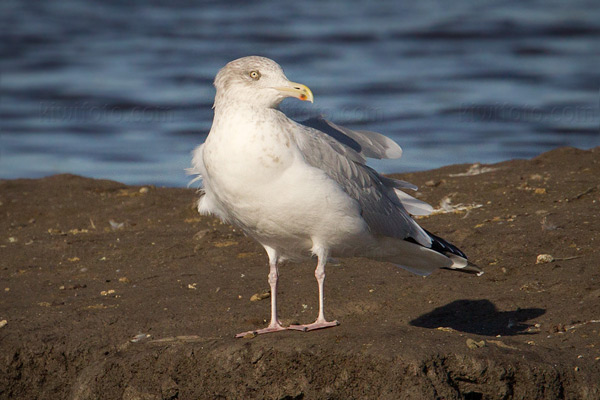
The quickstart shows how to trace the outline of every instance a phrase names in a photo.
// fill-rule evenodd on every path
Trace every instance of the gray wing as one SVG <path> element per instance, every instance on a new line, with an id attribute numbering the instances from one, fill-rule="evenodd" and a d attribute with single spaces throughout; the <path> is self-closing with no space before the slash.
<path id="1" fill-rule="evenodd" d="M 339 143 L 352 150 L 359 155 L 358 160 L 362 165 L 366 162 L 365 158 L 386 159 L 396 159 L 402 157 L 402 149 L 396 142 L 385 136 L 376 132 L 366 131 L 355 131 L 335 124 L 319 116 L 298 122 L 305 127 L 312 128 L 322 134 L 334 139 L 334 149 L 342 154 L 345 151 L 337 145 Z M 408 182 L 400 180 L 392 179 L 380 176 L 380 179 L 388 186 L 394 187 L 398 189 L 406 189 L 417 190 L 417 186 Z"/>
<path id="2" fill-rule="evenodd" d="M 399 188 L 417 189 L 410 183 L 380 176 L 376 171 L 366 165 L 365 157 L 388 158 L 401 155 L 401 148 L 389 138 L 375 132 L 354 131 L 335 125 L 321 118 L 317 121 L 311 120 L 310 124 L 300 124 L 286 118 L 289 127 L 288 131 L 295 141 L 307 163 L 322 170 L 342 188 L 347 194 L 358 202 L 361 208 L 362 215 L 373 234 L 404 239 L 410 237 L 428 248 L 431 244 L 431 238 L 411 217 L 401 199 L 396 193 Z M 401 192 L 405 196 L 425 208 L 430 206 Z M 315 127 L 326 127 L 327 132 Z"/>
<path id="3" fill-rule="evenodd" d="M 335 124 L 319 116 L 311 118 L 301 122 L 300 124 L 317 130 L 329 136 L 348 147 L 361 154 L 365 157 L 379 159 L 393 159 L 400 158 L 402 154 L 402 149 L 396 142 L 381 134 L 369 131 L 355 131 Z"/>

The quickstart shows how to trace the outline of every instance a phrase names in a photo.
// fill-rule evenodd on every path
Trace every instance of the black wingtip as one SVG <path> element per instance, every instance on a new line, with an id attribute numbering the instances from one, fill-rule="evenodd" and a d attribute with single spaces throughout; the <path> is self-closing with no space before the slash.
<path id="1" fill-rule="evenodd" d="M 441 267 L 444 269 L 477 275 L 480 276 L 485 272 L 483 270 L 473 263 L 467 260 L 467 256 L 456 246 L 424 229 L 425 232 L 430 236 L 432 243 L 430 249 L 435 251 L 455 261 L 454 265 L 450 267 Z M 406 238 L 405 240 L 418 244 L 413 238 Z"/>
<path id="2" fill-rule="evenodd" d="M 445 255 L 448 253 L 456 255 L 461 257 L 467 260 L 467 255 L 457 247 L 444 239 L 437 236 L 433 234 L 426 230 L 423 230 L 432 238 L 432 244 L 431 249 Z"/>

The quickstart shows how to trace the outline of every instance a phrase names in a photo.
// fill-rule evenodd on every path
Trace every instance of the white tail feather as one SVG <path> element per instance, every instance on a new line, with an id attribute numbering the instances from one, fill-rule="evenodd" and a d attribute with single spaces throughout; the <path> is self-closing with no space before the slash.
<path id="1" fill-rule="evenodd" d="M 431 214 L 434 210 L 432 206 L 425 202 L 417 199 L 409 195 L 398 189 L 393 189 L 396 195 L 408 213 L 412 215 L 422 216 Z"/>

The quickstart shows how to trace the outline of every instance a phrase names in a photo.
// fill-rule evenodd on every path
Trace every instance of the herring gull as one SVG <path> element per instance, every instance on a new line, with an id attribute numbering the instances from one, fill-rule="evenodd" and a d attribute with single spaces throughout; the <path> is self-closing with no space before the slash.
<path id="1" fill-rule="evenodd" d="M 264 247 L 269 259 L 268 281 L 271 289 L 271 320 L 266 328 L 239 333 L 236 337 L 242 337 L 249 333 L 259 334 L 289 329 L 307 331 L 335 326 L 339 322 L 326 320 L 323 307 L 325 268 L 328 258 L 357 256 L 393 263 L 417 274 L 427 275 L 439 268 L 482 274 L 481 270 L 469 262 L 465 254 L 455 246 L 420 227 L 410 216 L 431 214 L 432 206 L 407 194 L 403 190 L 417 190 L 416 186 L 406 182 L 385 177 L 366 165 L 366 158 L 393 159 L 402 156 L 402 148 L 391 139 L 376 132 L 350 130 L 318 117 L 299 123 L 288 118 L 278 107 L 284 98 L 291 97 L 313 102 L 313 94 L 307 86 L 289 81 L 279 65 L 267 57 L 249 56 L 232 61 L 220 70 L 215 79 L 216 92 L 213 123 L 206 141 L 194 150 L 191 173 L 203 182 L 203 193 L 198 202 L 198 211 L 204 215 L 210 214 L 238 227 Z M 297 261 L 317 256 L 316 274 L 319 296 L 319 314 L 314 324 L 282 326 L 277 314 L 277 290 L 280 262 L 287 260 Z"/>

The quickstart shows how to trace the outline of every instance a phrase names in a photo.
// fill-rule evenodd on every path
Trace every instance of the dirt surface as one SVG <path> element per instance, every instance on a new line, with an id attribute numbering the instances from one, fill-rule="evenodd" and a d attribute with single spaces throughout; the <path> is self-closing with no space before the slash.
<path id="1" fill-rule="evenodd" d="M 37 180 L 0 181 L 0 387 L 1 399 L 209 399 L 213 398 L 334 399 L 367 398 L 392 399 L 600 399 L 600 178 L 600 147 L 590 151 L 562 148 L 534 158 L 481 166 L 459 165 L 400 176 L 420 186 L 420 198 L 449 211 L 418 220 L 425 228 L 455 243 L 486 272 L 480 277 L 442 270 L 424 279 L 390 265 L 362 259 L 346 259 L 327 268 L 325 307 L 328 317 L 340 320 L 340 327 L 306 333 L 290 331 L 234 340 L 235 333 L 263 326 L 269 315 L 269 300 L 249 301 L 253 295 L 268 289 L 266 256 L 259 246 L 230 227 L 194 212 L 194 190 L 130 186 L 64 174 Z M 315 262 L 284 265 L 281 269 L 280 312 L 283 322 L 312 322 L 317 315 L 317 287 L 313 273 Z M 535 263 L 539 254 L 550 254 L 555 261 Z"/>

